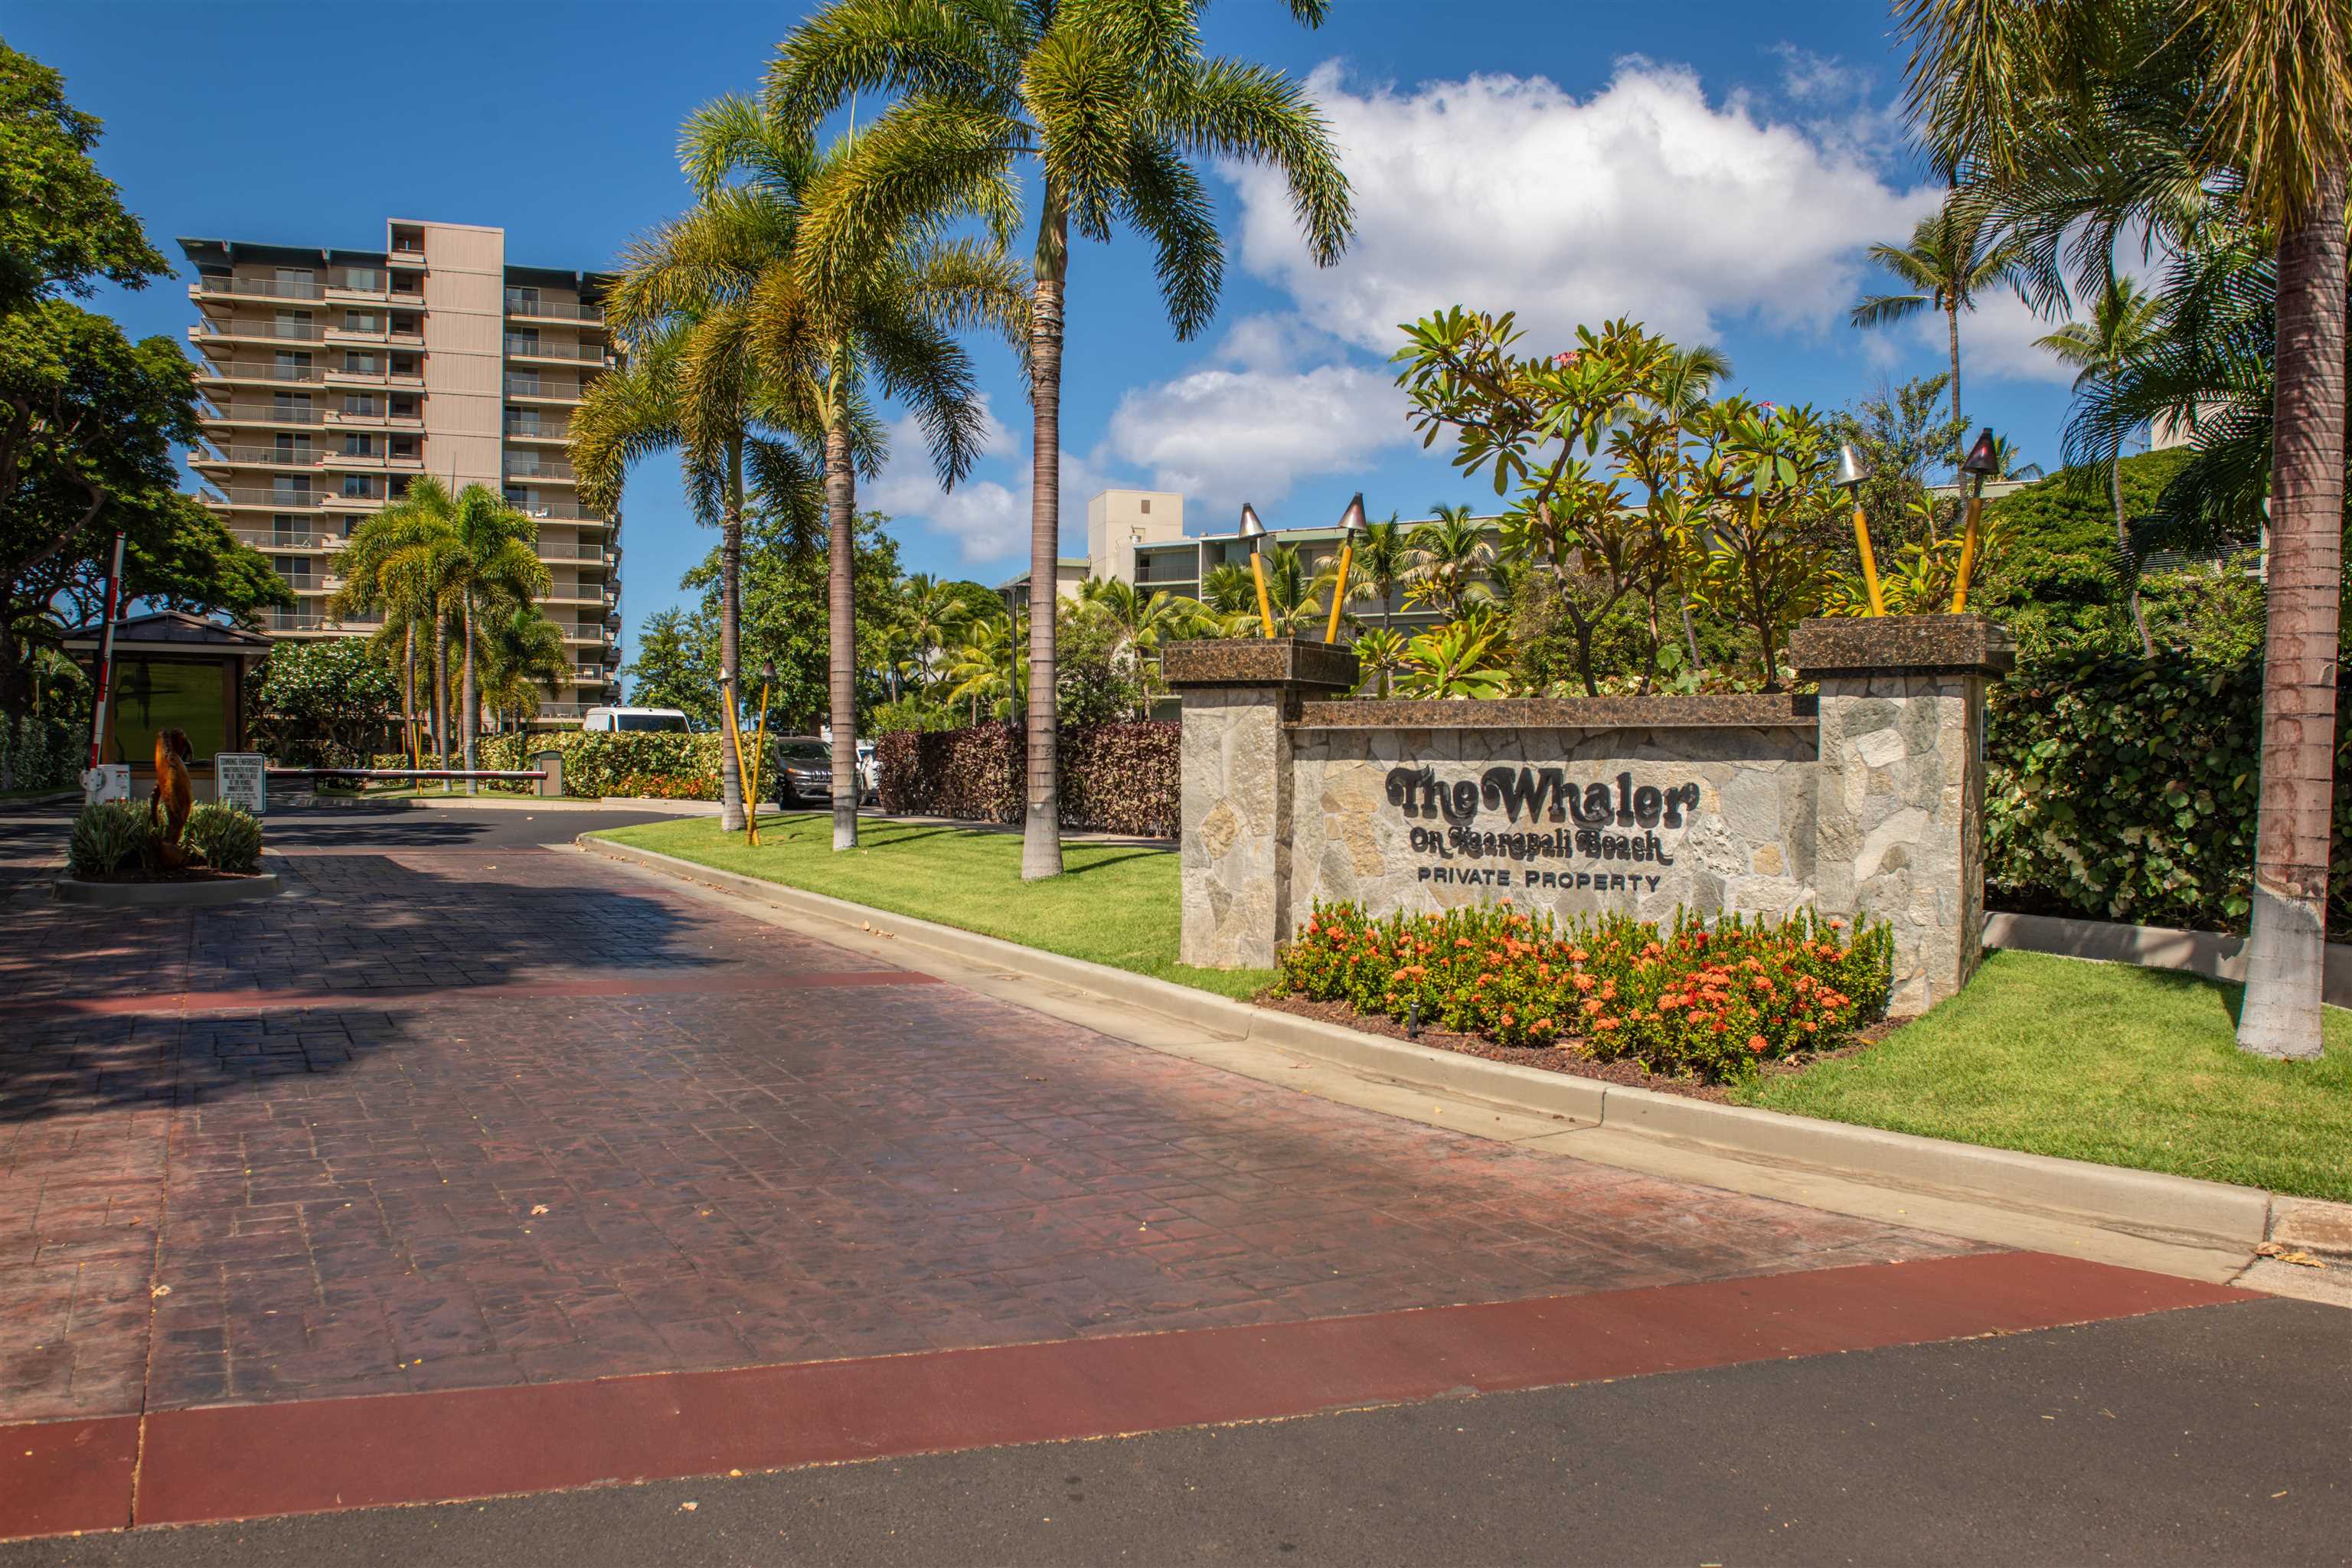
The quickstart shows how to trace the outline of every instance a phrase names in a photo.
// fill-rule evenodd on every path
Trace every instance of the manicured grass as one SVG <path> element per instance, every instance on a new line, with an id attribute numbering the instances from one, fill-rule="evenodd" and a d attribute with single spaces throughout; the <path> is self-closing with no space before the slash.
<path id="1" fill-rule="evenodd" d="M 2318 1063 L 2277 1063 L 2241 1054 L 2233 1041 L 2240 987 L 2174 973 L 1999 951 L 1963 993 L 1864 1053 L 1748 1087 L 1739 1098 L 1767 1109 L 1982 1144 L 2249 1184 L 2309 1196 L 2352 1201 L 2352 1013 L 2326 1009 L 2326 1054 Z"/>
<path id="2" fill-rule="evenodd" d="M 761 814 L 761 846 L 751 850 L 741 834 L 722 834 L 715 818 L 697 816 L 611 830 L 598 836 L 738 874 L 748 875 L 1236 997 L 1251 997 L 1273 982 L 1272 969 L 1208 970 L 1178 963 L 1180 905 L 1179 858 L 1172 849 L 1065 842 L 1065 877 L 1029 883 L 1020 880 L 1021 837 L 940 826 L 861 821 L 859 849 L 835 855 L 829 813 Z"/>

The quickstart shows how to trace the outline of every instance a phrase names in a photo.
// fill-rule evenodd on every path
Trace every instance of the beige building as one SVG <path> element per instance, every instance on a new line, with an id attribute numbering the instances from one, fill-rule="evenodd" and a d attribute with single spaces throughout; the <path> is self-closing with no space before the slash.
<path id="1" fill-rule="evenodd" d="M 180 244 L 194 267 L 201 416 L 206 443 L 189 461 L 208 486 L 200 494 L 241 541 L 268 554 L 298 595 L 297 608 L 272 612 L 271 634 L 298 638 L 364 635 L 373 622 L 328 620 L 324 599 L 340 584 L 335 560 L 352 529 L 427 472 L 457 489 L 477 481 L 499 489 L 539 522 L 539 552 L 553 581 L 540 608 L 563 630 L 569 673 L 542 701 L 541 723 L 575 722 L 586 707 L 613 700 L 619 659 L 620 517 L 583 507 L 565 451 L 570 418 L 584 387 L 614 361 L 602 321 L 603 276 L 509 264 L 500 228 L 391 219 L 383 250 L 332 250 L 184 237 Z"/>

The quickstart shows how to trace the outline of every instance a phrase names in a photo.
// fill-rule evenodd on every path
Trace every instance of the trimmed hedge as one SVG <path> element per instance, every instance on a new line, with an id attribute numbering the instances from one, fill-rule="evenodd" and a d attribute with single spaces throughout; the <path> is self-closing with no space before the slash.
<path id="1" fill-rule="evenodd" d="M 567 797 L 595 798 L 609 795 L 633 795 L 676 799 L 719 800 L 720 735 L 653 731 L 561 731 L 502 734 L 478 743 L 477 753 L 484 768 L 500 770 L 526 770 L 533 754 L 551 749 L 562 752 L 564 762 L 564 793 Z M 521 792 L 525 784 L 493 786 Z"/>
<path id="2" fill-rule="evenodd" d="M 1991 690 L 1987 728 L 1987 894 L 1990 906 L 2024 912 L 2074 914 L 2142 924 L 2242 932 L 2248 918 L 2258 803 L 2262 670 L 2259 659 L 2221 670 L 2179 658 L 2060 660 L 2020 671 Z M 2352 925 L 2352 727 L 2338 723 L 2329 917 L 2331 930 Z"/>
<path id="3" fill-rule="evenodd" d="M 1181 726 L 1173 722 L 1143 721 L 1066 727 L 1060 731 L 1060 826 L 1066 829 L 1173 837 L 1179 822 Z M 900 731 L 881 735 L 877 742 L 881 805 L 885 812 L 1012 825 L 1021 821 L 1025 804 L 1026 769 L 1025 730 L 1019 725 L 994 723 L 945 731 Z"/>
<path id="4" fill-rule="evenodd" d="M 86 729 L 55 719 L 0 720 L 0 790 L 59 789 L 76 786 L 86 759 L 88 741 Z"/>

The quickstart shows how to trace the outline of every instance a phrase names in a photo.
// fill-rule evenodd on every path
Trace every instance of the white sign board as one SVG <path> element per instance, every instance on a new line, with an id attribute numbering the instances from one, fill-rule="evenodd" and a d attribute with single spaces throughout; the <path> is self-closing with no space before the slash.
<path id="1" fill-rule="evenodd" d="M 239 806 L 257 818 L 266 814 L 266 757 L 259 753 L 220 753 L 215 754 L 215 800 Z"/>
<path id="2" fill-rule="evenodd" d="M 110 800 L 128 801 L 130 793 L 130 768 L 128 763 L 103 763 L 84 771 L 80 778 L 86 805 Z"/>

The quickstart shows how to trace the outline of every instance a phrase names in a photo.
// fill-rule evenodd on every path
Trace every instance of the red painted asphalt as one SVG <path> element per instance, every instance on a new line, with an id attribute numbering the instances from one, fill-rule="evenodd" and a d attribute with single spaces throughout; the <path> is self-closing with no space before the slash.
<path id="1" fill-rule="evenodd" d="M 0 999 L 0 1014 L 72 1016 L 148 1016 L 175 1012 L 183 1014 L 240 1013 L 274 1009 L 351 1006 L 446 995 L 449 988 L 442 985 L 370 985 L 328 990 L 284 988 L 136 993 L 104 996 Z M 467 995 L 476 998 L 575 998 L 788 992 L 805 989 L 937 984 L 937 977 L 913 971 L 893 970 L 741 974 L 665 974 L 638 972 L 625 978 L 516 981 L 468 987 Z"/>
<path id="2" fill-rule="evenodd" d="M 1572 1384 L 2008 1332 L 2257 1300 L 2252 1292 L 2042 1254 L 1993 1253 L 1641 1289 L 1269 1324 L 497 1388 L 194 1408 L 132 1416 L 0 1427 L 0 1538 L 425 1502 L 1301 1415 L 1350 1406 Z"/>

